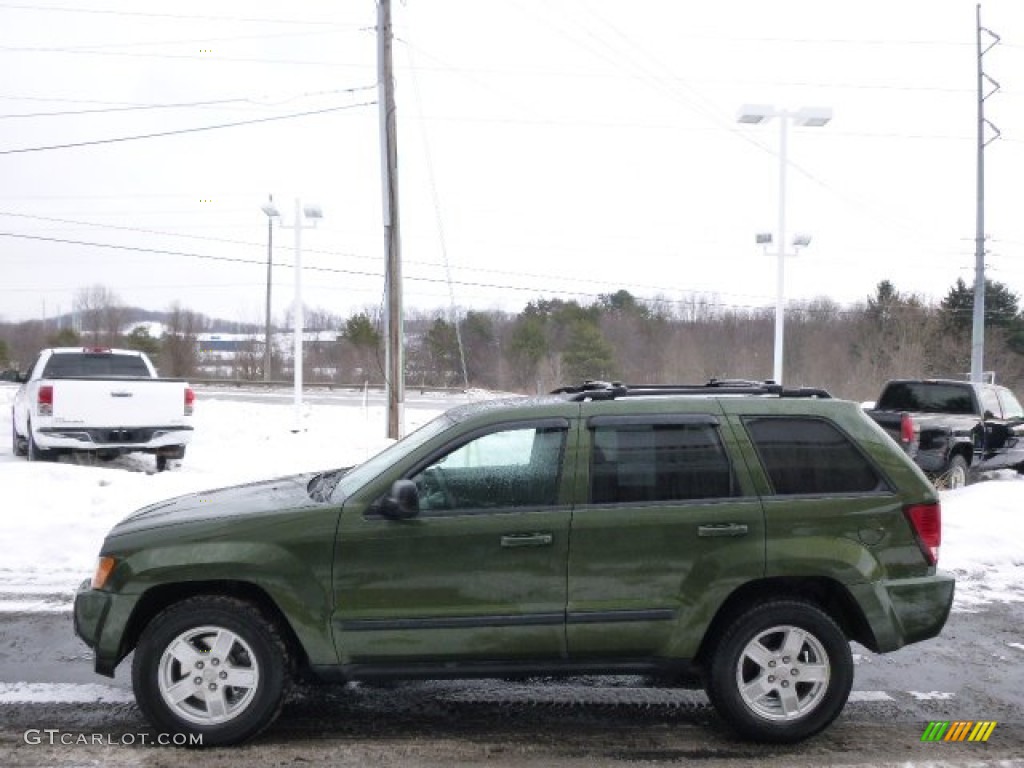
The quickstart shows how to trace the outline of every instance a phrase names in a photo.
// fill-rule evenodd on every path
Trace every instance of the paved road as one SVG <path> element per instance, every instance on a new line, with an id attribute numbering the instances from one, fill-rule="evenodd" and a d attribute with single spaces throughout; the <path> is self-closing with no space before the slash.
<path id="1" fill-rule="evenodd" d="M 458 681 L 407 683 L 388 686 L 306 687 L 297 690 L 275 727 L 250 746 L 202 753 L 205 766 L 279 765 L 322 761 L 334 765 L 445 766 L 483 764 L 490 766 L 623 766 L 628 764 L 681 765 L 698 759 L 703 766 L 940 765 L 1024 765 L 1024 604 L 995 604 L 981 614 L 954 613 L 942 637 L 880 657 L 858 647 L 855 692 L 839 721 L 819 738 L 795 747 L 761 747 L 738 741 L 723 728 L 702 693 L 649 687 L 642 678 L 583 678 L 566 681 Z M 133 703 L 125 663 L 113 681 L 93 675 L 88 649 L 73 636 L 68 612 L 0 614 L 0 766 L 176 765 L 183 753 L 170 747 L 141 746 L 142 739 L 156 739 Z M 922 743 L 919 737 L 931 720 L 993 720 L 999 722 L 986 744 Z"/>

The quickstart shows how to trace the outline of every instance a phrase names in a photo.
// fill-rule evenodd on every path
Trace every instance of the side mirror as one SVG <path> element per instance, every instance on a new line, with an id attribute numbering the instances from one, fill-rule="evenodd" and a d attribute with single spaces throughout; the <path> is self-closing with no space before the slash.
<path id="1" fill-rule="evenodd" d="M 401 479 L 394 482 L 388 495 L 383 498 L 380 507 L 381 514 L 391 519 L 410 519 L 418 515 L 420 508 L 418 488 L 413 481 L 406 479 Z"/>

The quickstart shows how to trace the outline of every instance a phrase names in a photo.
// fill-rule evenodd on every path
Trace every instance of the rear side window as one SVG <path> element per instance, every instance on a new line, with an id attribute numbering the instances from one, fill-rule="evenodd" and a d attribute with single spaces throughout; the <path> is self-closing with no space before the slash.
<path id="1" fill-rule="evenodd" d="M 590 500 L 596 504 L 688 500 L 733 496 L 733 484 L 731 467 L 719 436 L 717 425 L 706 423 L 667 423 L 633 424 L 592 426 L 592 443 Z"/>
<path id="2" fill-rule="evenodd" d="M 755 447 L 776 494 L 822 494 L 867 492 L 887 489 L 887 485 L 869 461 L 846 435 L 829 422 L 821 419 L 806 418 L 762 417 L 745 419 L 744 425 Z"/>
<path id="3" fill-rule="evenodd" d="M 47 363 L 43 374 L 44 378 L 90 377 L 100 378 L 117 377 L 150 377 L 150 372 L 141 357 L 134 355 L 99 353 L 59 353 L 53 355 Z"/>

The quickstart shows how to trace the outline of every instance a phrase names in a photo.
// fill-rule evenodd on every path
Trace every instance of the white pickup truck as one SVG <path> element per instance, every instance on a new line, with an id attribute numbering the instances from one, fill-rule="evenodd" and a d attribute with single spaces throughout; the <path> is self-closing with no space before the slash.
<path id="1" fill-rule="evenodd" d="M 19 456 L 27 456 L 30 461 L 51 460 L 64 453 L 89 452 L 105 460 L 131 451 L 155 454 L 157 470 L 168 469 L 168 461 L 182 459 L 193 432 L 194 391 L 182 380 L 160 378 L 148 357 L 139 351 L 105 348 L 63 348 L 42 349 L 16 394 L 12 410 L 13 452 Z"/>

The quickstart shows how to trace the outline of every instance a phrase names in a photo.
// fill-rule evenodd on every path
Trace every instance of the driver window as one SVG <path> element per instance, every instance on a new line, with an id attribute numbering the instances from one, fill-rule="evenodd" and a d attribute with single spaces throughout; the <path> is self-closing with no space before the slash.
<path id="1" fill-rule="evenodd" d="M 464 512 L 494 509 L 549 506 L 555 505 L 566 429 L 529 427 L 500 430 L 474 438 L 432 462 L 411 478 L 419 488 L 421 512 Z"/>

